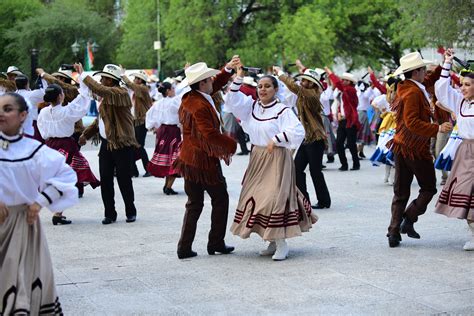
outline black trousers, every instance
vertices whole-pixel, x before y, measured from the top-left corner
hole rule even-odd
[[[215,248],[221,247],[225,245],[224,239],[227,227],[227,222],[229,203],[229,198],[224,177],[223,182],[216,185],[209,185],[193,182],[185,179],[184,184],[185,191],[188,197],[185,214],[182,227],[181,236],[178,245],[178,252],[185,252],[191,250],[195,235],[198,221],[203,209],[204,203],[204,192],[206,191],[211,198],[211,204],[212,208],[211,215],[211,227],[208,239],[208,247]]]
[[[340,162],[343,167],[347,167],[348,164],[345,152],[345,143],[347,138],[347,146],[351,152],[353,163],[353,167],[359,167],[360,165],[357,149],[356,143],[357,139],[357,130],[355,125],[349,128],[346,127],[346,120],[344,119],[339,121],[339,125],[337,131],[336,147]]]
[[[400,226],[404,216],[412,222],[416,222],[419,216],[425,213],[428,205],[437,192],[436,185],[436,179],[434,165],[431,160],[412,160],[399,155],[395,155],[395,167],[394,190],[394,195],[391,208],[392,215],[390,225],[388,229],[388,235],[400,236]],[[410,196],[411,185],[415,176],[420,187],[420,189],[417,197],[407,206]]]
[[[145,147],[145,143],[147,132],[147,130],[144,123],[143,125],[135,126],[135,135],[136,139],[140,146],[139,150],[138,148],[140,158],[142,161],[143,167],[146,171],[149,160]],[[138,170],[136,166],[136,163],[132,164],[135,166],[134,170],[137,175],[138,171]]]
[[[242,152],[244,153],[248,153],[249,151],[247,147],[247,137],[240,124],[236,131],[236,136]]]
[[[307,191],[306,178],[305,170],[309,163],[309,171],[315,188],[318,204],[329,207],[331,203],[330,195],[328,190],[322,170],[322,163],[325,147],[323,139],[307,144],[302,143],[295,157],[295,163],[296,183],[298,188],[310,202],[309,195]]]
[[[115,150],[107,150],[107,140],[102,139],[99,154],[99,170],[101,182],[101,193],[105,211],[105,217],[115,220],[117,217],[117,213],[115,208],[114,191],[114,171],[115,171],[119,187],[125,206],[126,217],[136,216],[136,209],[134,203],[134,193],[132,181],[132,172],[131,167],[134,160],[134,148],[130,146]]]

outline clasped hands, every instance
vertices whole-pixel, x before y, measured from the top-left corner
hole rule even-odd
[[[38,218],[39,213],[41,209],[41,205],[40,205],[36,202],[28,206],[27,214],[27,218],[26,219],[28,224],[31,225],[35,223],[35,222]],[[9,215],[9,210],[7,206],[4,203],[0,202],[0,224],[3,224]]]

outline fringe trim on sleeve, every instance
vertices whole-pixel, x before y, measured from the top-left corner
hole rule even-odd
[[[429,150],[430,137],[423,136],[415,134],[408,129],[405,124],[403,118],[403,103],[400,97],[396,97],[394,101],[391,105],[391,111],[395,113],[395,119],[397,127],[394,138],[387,143],[386,147],[390,149],[395,153],[412,160],[417,159],[429,159],[431,158]]]
[[[209,156],[221,159],[226,159],[231,156],[234,152],[236,148],[236,142],[232,138],[222,134],[218,135],[222,140],[222,146],[215,143],[210,143],[209,140],[205,139],[201,133],[197,129],[193,120],[192,114],[184,110],[180,112],[180,121],[183,126],[191,126],[191,137],[193,138],[193,142],[196,142],[197,147],[204,151]],[[216,126],[220,126],[219,122],[216,122],[215,116],[213,119],[213,124]]]

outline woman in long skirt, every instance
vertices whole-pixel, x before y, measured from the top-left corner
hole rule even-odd
[[[178,112],[181,102],[182,93],[177,97],[174,86],[167,82],[163,82],[157,90],[163,95],[163,98],[155,102],[153,106],[148,111],[146,115],[146,128],[155,130],[156,136],[156,141],[155,150],[152,158],[147,167],[147,171],[155,177],[165,178],[165,184],[162,191],[167,195],[174,195],[178,193],[172,189],[172,185],[179,174],[172,166],[178,155],[179,148],[181,144],[181,132],[179,126],[179,119]]]
[[[263,255],[272,255],[273,260],[284,260],[288,257],[289,249],[285,239],[298,236],[309,230],[317,218],[312,212],[311,205],[297,188],[292,153],[302,142],[305,135],[303,126],[290,108],[279,102],[275,95],[278,89],[278,82],[273,76],[264,76],[258,82],[258,100],[254,101],[251,97],[245,95],[239,91],[243,76],[243,70],[239,68],[237,74],[226,97],[226,105],[231,109],[235,116],[241,120],[244,131],[249,135],[252,146],[249,163],[242,184],[242,189],[233,223],[230,231],[244,239],[249,237],[251,233],[257,233],[266,241],[270,241],[268,248],[260,253]]]
[[[21,127],[27,116],[27,104],[23,97],[15,93],[8,93],[0,97],[0,264],[0,315],[11,315],[15,314],[34,315],[44,314],[53,315],[62,315],[62,310],[55,287],[52,264],[47,242],[38,215],[41,208],[46,207],[53,211],[63,210],[75,204],[78,200],[78,191],[75,185],[77,180],[75,172],[66,164],[63,155],[33,139],[23,136]]]
[[[435,207],[435,212],[451,217],[461,219],[466,219],[471,233],[471,240],[464,245],[463,249],[467,251],[474,250],[474,73],[471,71],[461,72],[462,80],[461,92],[454,89],[451,85],[450,71],[454,55],[452,50],[448,49],[440,78],[435,84],[435,93],[438,100],[442,106],[456,115],[457,120],[458,134],[463,139],[455,154],[453,166]]]
[[[73,136],[76,122],[86,115],[90,104],[89,89],[82,82],[82,74],[83,72],[81,64],[75,64],[76,70],[81,76],[79,80],[80,87],[78,96],[66,106],[61,105],[65,97],[62,88],[56,84],[51,84],[46,88],[44,98],[50,105],[42,109],[38,117],[38,128],[42,137],[46,140],[45,142],[47,146],[58,151],[66,157],[66,163],[70,165],[77,174],[78,181],[76,185],[78,188],[89,184],[94,188],[100,185],[99,181],[91,171],[88,161],[81,153],[76,140]],[[60,212],[56,212],[52,218],[53,225],[61,224],[63,225],[72,223]]]

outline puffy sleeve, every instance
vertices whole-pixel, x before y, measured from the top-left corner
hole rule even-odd
[[[161,114],[160,107],[162,104],[163,99],[160,100],[155,102],[152,107],[148,110],[146,114],[145,125],[147,129],[158,128],[160,127],[161,123]]]
[[[35,172],[40,172],[38,194],[35,200],[40,205],[49,209],[53,212],[62,211],[67,208],[72,206],[78,202],[78,191],[75,185],[77,181],[77,177],[76,174],[70,166],[66,164],[65,157],[58,152],[45,146],[43,146],[37,156],[38,164]]]
[[[79,91],[79,95],[66,106],[67,115],[74,123],[86,115],[89,109],[90,105],[91,97],[90,98],[91,93],[87,86],[83,82],[83,78],[85,77],[84,72],[80,77],[79,82],[80,86]]]
[[[272,139],[277,146],[284,147],[291,149],[296,149],[302,142],[304,140],[305,134],[304,128],[293,111],[288,108],[286,108],[280,116],[279,121],[280,133],[274,136]]]
[[[251,117],[252,110],[252,106],[255,102],[252,97],[244,94],[239,90],[243,80],[244,79],[240,77],[236,77],[231,85],[228,93],[226,94],[224,99],[227,109],[235,115],[239,120],[244,121],[248,121]]]
[[[461,103],[463,98],[462,94],[456,90],[451,86],[451,78],[449,72],[452,65],[448,63],[444,63],[440,78],[436,81],[435,86],[435,94],[439,102],[445,107],[451,111],[457,114],[459,110],[457,105]]]

